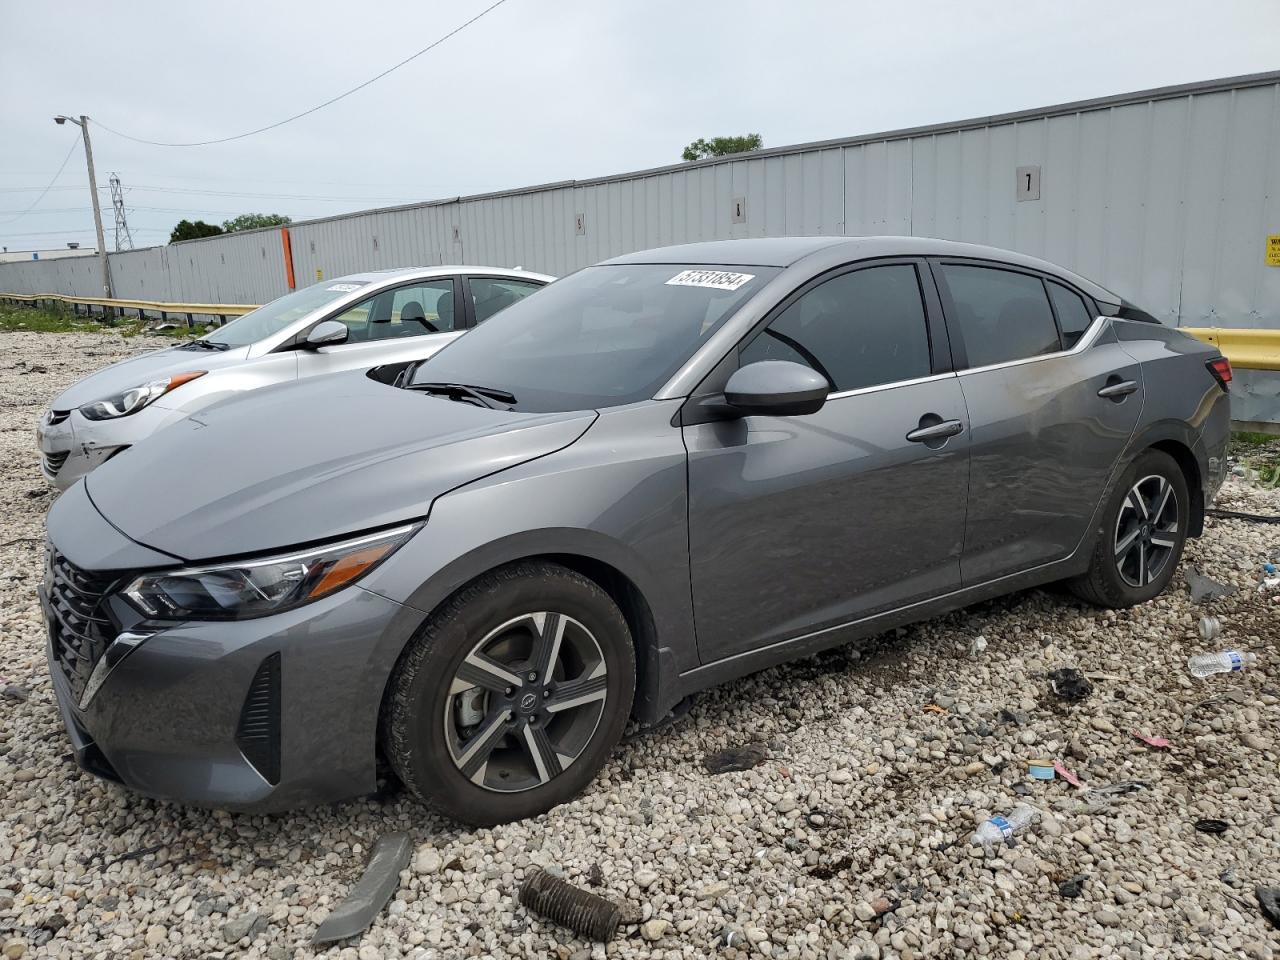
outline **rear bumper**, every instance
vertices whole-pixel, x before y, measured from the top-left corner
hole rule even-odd
[[[262,813],[347,799],[374,791],[378,707],[389,670],[378,653],[400,627],[402,606],[356,586],[314,603],[273,617],[230,623],[183,623],[157,630],[118,662],[85,706],[77,702],[47,640],[46,649],[59,708],[78,764],[86,771],[152,797],[203,806]],[[278,768],[263,763],[260,752],[245,747],[246,700],[265,662],[278,655],[274,702],[253,715],[255,734],[273,736]],[[47,621],[51,616],[44,588],[40,597]],[[279,718],[263,728],[264,715]],[[143,622],[135,630],[154,629]]]

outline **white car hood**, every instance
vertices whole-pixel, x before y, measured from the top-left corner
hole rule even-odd
[[[153,380],[192,370],[210,371],[244,362],[248,355],[249,347],[238,347],[223,351],[185,347],[181,345],[159,350],[113,364],[79,381],[54,399],[50,406],[53,410],[68,411]]]

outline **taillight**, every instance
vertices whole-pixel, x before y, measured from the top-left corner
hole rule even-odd
[[[1226,357],[1219,357],[1214,359],[1207,361],[1206,365],[1208,369],[1223,390],[1227,391],[1232,380],[1232,370],[1230,362]]]

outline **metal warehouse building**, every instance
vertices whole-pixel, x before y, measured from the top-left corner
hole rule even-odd
[[[360,270],[419,264],[458,263],[514,265],[561,275],[601,259],[647,247],[718,238],[816,234],[909,234],[987,243],[1046,258],[1100,282],[1174,326],[1280,328],[1280,71],[1145,91],[965,121],[793,146],[582,181],[573,181],[382,209],[294,224],[287,233],[297,285]],[[261,303],[288,291],[284,237],[274,228],[110,255],[115,297],[205,303]],[[0,265],[0,292],[101,296],[98,264],[87,258]]]

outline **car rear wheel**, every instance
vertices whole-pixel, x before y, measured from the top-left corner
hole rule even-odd
[[[578,794],[594,777],[620,737],[630,710],[635,680],[634,652],[629,630],[618,608],[596,583],[565,567],[544,562],[520,562],[489,573],[458,593],[431,616],[399,661],[391,679],[383,711],[382,742],[387,758],[408,789],[424,803],[459,821],[485,826],[535,816]]]
[[[1144,602],[1162,593],[1174,575],[1185,544],[1190,514],[1190,499],[1185,478],[1178,464],[1165,453],[1149,449],[1127,468],[1104,513],[1088,571],[1068,585],[1080,598],[1104,607],[1121,608]]]

